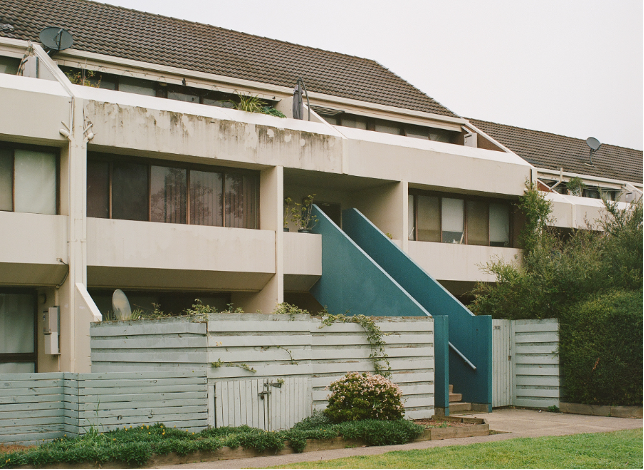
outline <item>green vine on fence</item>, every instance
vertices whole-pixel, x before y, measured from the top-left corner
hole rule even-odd
[[[391,368],[388,356],[385,351],[385,343],[383,338],[386,334],[381,331],[372,318],[364,315],[359,315],[349,316],[342,314],[333,315],[329,314],[323,318],[321,327],[330,326],[334,323],[355,323],[360,325],[366,333],[367,339],[371,349],[371,353],[368,357],[373,361],[375,373],[387,378],[391,378]]]
[[[244,363],[240,363],[228,362],[223,361],[219,358],[218,360],[210,364],[214,368],[219,368],[223,366],[228,367],[238,367],[252,373],[256,373],[258,371],[252,367]]]

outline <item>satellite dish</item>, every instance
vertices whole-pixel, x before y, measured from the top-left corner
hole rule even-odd
[[[117,320],[129,320],[131,317],[131,308],[127,297],[122,290],[116,289],[113,294],[112,299],[112,308],[114,315]]]
[[[593,137],[589,137],[586,141],[587,145],[591,148],[592,151],[594,151],[598,150],[601,145],[601,144],[597,139]]]
[[[47,27],[41,31],[39,37],[42,44],[52,51],[60,51],[68,48],[73,45],[73,36],[66,30],[59,27]]]

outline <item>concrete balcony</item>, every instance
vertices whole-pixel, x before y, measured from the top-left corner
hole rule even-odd
[[[59,215],[49,215],[7,212],[0,211],[0,270],[0,285],[23,286],[53,286],[62,282],[67,272],[67,265],[62,262],[67,260],[67,217]]]
[[[87,218],[87,245],[88,287],[106,287],[171,289],[237,291],[260,291],[275,273],[275,235],[273,231],[118,220]]]
[[[284,290],[290,292],[307,292],[315,284],[322,274],[322,236],[317,234],[311,234],[292,232],[284,233]]]
[[[522,250],[514,248],[508,248],[453,244],[409,241],[409,256],[434,278],[438,280],[476,282],[495,282],[495,277],[486,273],[481,269],[487,262],[497,259],[501,259],[507,262],[520,260]]]

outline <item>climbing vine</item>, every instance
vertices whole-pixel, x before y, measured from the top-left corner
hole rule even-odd
[[[385,351],[385,343],[383,338],[385,335],[375,323],[372,318],[364,315],[359,315],[349,316],[342,314],[333,315],[329,314],[323,318],[321,327],[330,326],[334,323],[356,323],[360,325],[366,333],[367,339],[371,349],[371,353],[368,357],[373,361],[375,373],[387,378],[391,378],[391,369],[388,357]]]
[[[227,362],[223,361],[219,358],[218,360],[210,364],[214,368],[219,368],[223,366],[228,367],[238,367],[252,373],[256,373],[258,371],[252,367],[244,363],[239,363]]]

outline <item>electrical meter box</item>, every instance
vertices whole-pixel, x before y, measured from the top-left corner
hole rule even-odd
[[[55,355],[59,354],[59,307],[55,306],[43,311],[43,330],[45,342],[45,354]]]

